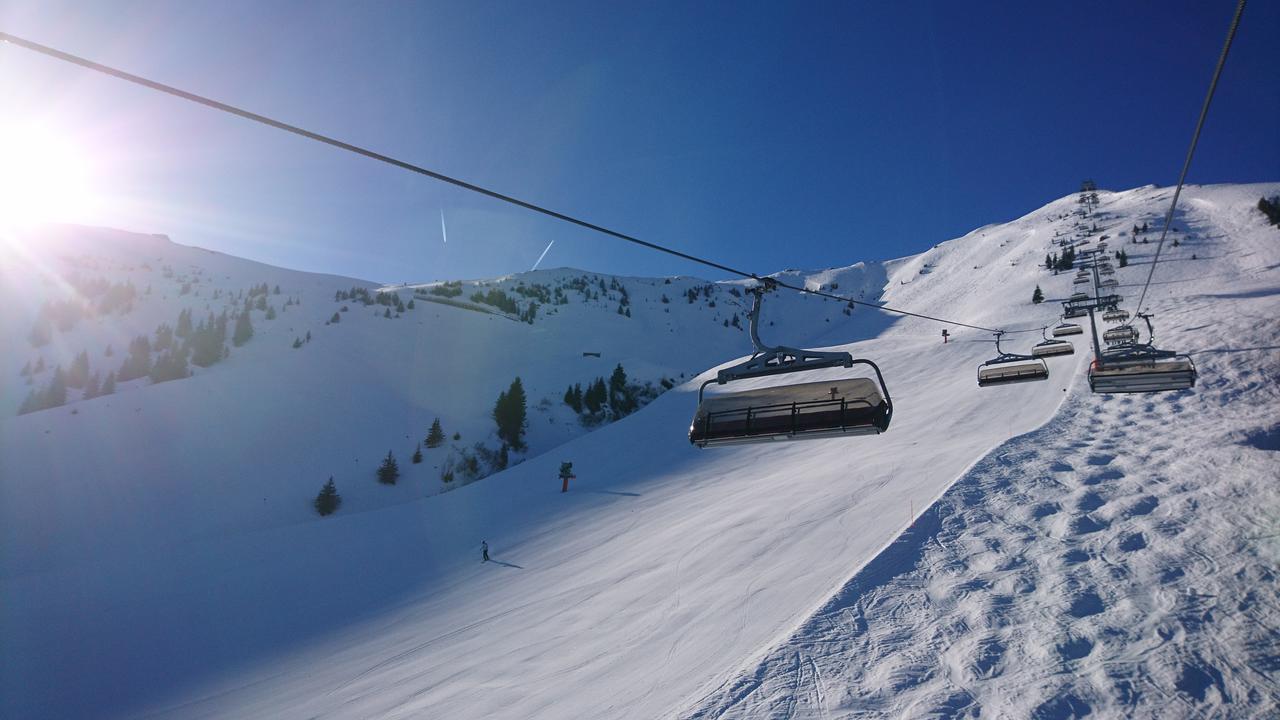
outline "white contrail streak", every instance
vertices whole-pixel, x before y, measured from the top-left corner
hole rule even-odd
[[[447,232],[445,224],[445,219],[444,214],[442,209],[440,215],[441,219],[442,235],[444,243],[447,243]]]
[[[549,242],[549,243],[532,267],[531,270],[536,270],[538,266],[545,257],[553,244],[554,244],[554,240]]]

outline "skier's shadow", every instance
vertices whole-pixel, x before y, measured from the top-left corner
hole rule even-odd
[[[494,564],[517,569],[524,569],[522,566],[512,563],[491,559],[490,558],[489,562]]]

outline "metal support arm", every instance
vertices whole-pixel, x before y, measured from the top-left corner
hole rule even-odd
[[[718,371],[716,381],[720,385],[730,381],[792,372],[837,367],[851,368],[855,360],[846,352],[827,352],[801,349],[782,346],[767,346],[760,339],[758,330],[763,294],[774,289],[774,281],[764,278],[761,285],[748,290],[754,297],[749,319],[749,332],[754,348],[753,356],[743,363]]]

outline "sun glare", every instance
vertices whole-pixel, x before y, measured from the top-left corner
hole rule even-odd
[[[50,222],[65,222],[83,221],[92,213],[97,199],[90,182],[90,157],[67,135],[38,126],[0,124],[0,226],[19,226]]]

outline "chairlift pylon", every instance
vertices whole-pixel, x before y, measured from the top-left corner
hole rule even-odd
[[[848,352],[830,352],[764,345],[758,335],[759,318],[763,295],[777,287],[774,281],[764,278],[761,285],[747,291],[755,296],[748,325],[754,351],[750,359],[720,371],[699,388],[699,403],[689,429],[689,442],[701,448],[738,444],[876,434],[886,431],[892,418],[892,402],[879,367],[870,360],[852,357]],[[706,387],[714,383],[723,385],[742,380],[831,368],[851,368],[856,364],[867,365],[875,372],[875,380],[867,377],[847,377],[706,395]]]
[[[1000,348],[1000,339],[1004,332],[995,332],[997,357],[987,361],[979,366],[977,376],[979,387],[983,387],[1032,381],[1047,380],[1049,376],[1048,366],[1043,359],[1034,356],[1003,352]]]

